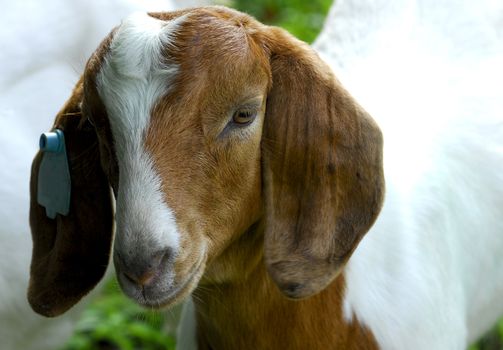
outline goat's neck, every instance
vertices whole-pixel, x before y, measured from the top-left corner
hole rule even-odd
[[[351,324],[344,320],[342,308],[344,289],[344,276],[340,275],[328,288],[313,297],[296,301],[290,300],[283,296],[268,276],[263,257],[263,230],[261,225],[257,225],[255,232],[248,232],[228,248],[220,258],[208,267],[206,277],[193,295],[197,316],[199,349],[327,349],[332,348],[355,349],[372,349],[377,348],[373,335],[358,324],[355,319]]]

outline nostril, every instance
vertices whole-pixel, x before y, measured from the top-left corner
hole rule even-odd
[[[151,258],[149,262],[148,267],[150,269],[154,269],[158,267],[161,263],[163,255],[164,254],[162,250],[161,252],[155,253]]]
[[[169,265],[173,257],[172,249],[168,248],[159,251],[153,254],[148,258],[138,257],[138,256],[128,259],[124,259],[124,257],[117,253],[117,256],[120,268],[124,277],[129,282],[141,286],[145,286],[151,283],[155,277],[162,273],[164,266]]]
[[[127,281],[128,280],[131,283],[136,284],[138,283],[137,279],[133,276],[128,274],[127,272],[123,272],[123,275]]]
[[[130,272],[123,272],[125,278],[130,282],[137,285],[142,286],[148,285],[153,279],[155,276],[155,271],[146,271],[146,272],[140,275],[135,274]]]
[[[173,257],[172,249],[171,248],[167,248],[162,250],[161,250],[154,254],[152,257],[150,266],[153,268],[157,268],[161,265],[165,265],[169,264]]]

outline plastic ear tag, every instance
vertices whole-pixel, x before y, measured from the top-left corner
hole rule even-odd
[[[64,215],[68,214],[70,209],[71,181],[68,160],[66,152],[65,140],[63,131],[57,129],[53,132],[48,132],[41,135],[39,143],[40,149],[43,153],[38,175],[38,183],[37,200],[39,204],[45,208],[47,217],[54,219],[57,213]]]

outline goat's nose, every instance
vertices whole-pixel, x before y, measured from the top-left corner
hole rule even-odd
[[[128,259],[119,254],[117,255],[119,266],[119,268],[127,280],[132,283],[141,286],[145,286],[151,283],[154,278],[161,272],[163,266],[169,263],[171,256],[171,249],[168,248],[155,253],[148,258],[136,256]]]

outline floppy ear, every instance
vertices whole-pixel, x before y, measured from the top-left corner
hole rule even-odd
[[[30,185],[30,224],[32,233],[33,247],[28,294],[28,300],[35,312],[47,316],[56,316],[68,310],[95,286],[104,275],[109,259],[113,225],[113,216],[112,201],[109,184],[101,167],[97,136],[95,130],[83,116],[81,110],[83,95],[83,84],[81,79],[74,90],[73,94],[56,118],[54,128],[63,131],[66,144],[66,152],[71,183],[69,210],[66,215],[59,214],[52,219],[46,216],[46,210],[37,200],[38,186],[48,179],[39,179],[39,173],[44,156],[51,157],[40,150],[33,161]]]
[[[384,190],[384,181],[382,163],[382,135],[375,122],[342,87],[334,77],[330,69],[309,46],[277,28],[269,28],[268,45],[271,55],[272,86],[267,101],[263,140],[264,181],[266,206],[265,259],[269,273],[282,292],[292,298],[307,297],[324,289],[339,273],[364,235],[374,223],[382,205]]]

